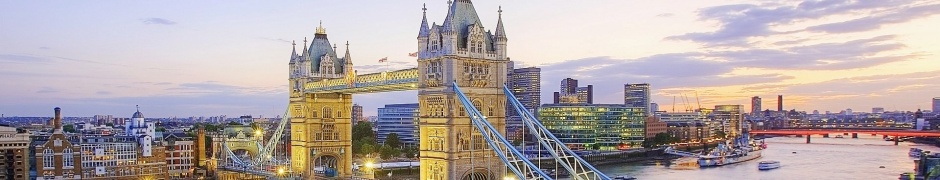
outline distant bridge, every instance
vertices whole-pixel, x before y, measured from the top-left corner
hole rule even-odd
[[[811,135],[822,135],[827,138],[829,134],[852,134],[852,138],[857,138],[859,134],[863,134],[882,135],[886,137],[894,137],[895,145],[897,145],[900,137],[940,137],[940,131],[928,131],[906,130],[891,130],[869,129],[780,129],[778,130],[754,130],[750,131],[750,134],[755,135],[802,135],[806,136],[806,142],[810,143],[811,139]]]

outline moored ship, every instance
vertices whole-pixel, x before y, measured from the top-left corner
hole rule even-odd
[[[762,157],[762,150],[766,148],[766,145],[763,141],[758,144],[753,141],[746,132],[740,137],[736,138],[732,141],[727,141],[718,145],[718,146],[711,151],[698,157],[699,158],[698,163],[700,167],[707,167],[720,166],[742,162],[756,159]]]

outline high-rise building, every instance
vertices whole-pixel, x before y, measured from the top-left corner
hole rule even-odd
[[[597,148],[603,150],[610,150],[640,148],[645,136],[645,121],[646,115],[643,108],[628,107],[618,104],[546,104],[538,109],[539,118],[545,127],[569,147],[573,149],[587,150]]]
[[[357,123],[361,121],[364,121],[363,114],[363,108],[362,106],[357,104],[353,104],[351,114],[351,121],[352,119],[353,123]]]
[[[560,87],[560,91],[559,91],[561,96],[575,95],[577,92],[578,82],[579,81],[571,78],[566,78],[561,81]]]
[[[0,153],[4,154],[0,158],[0,179],[21,180],[25,180],[30,178],[29,174],[30,170],[29,143],[31,142],[29,133],[23,130],[18,130],[16,127],[0,126]]]
[[[375,124],[376,130],[377,142],[384,144],[389,134],[396,133],[403,144],[408,145],[418,145],[419,141],[418,122],[419,104],[415,103],[410,104],[388,104],[381,108],[378,108],[378,118]]]
[[[203,167],[207,166],[208,158],[207,158],[209,153],[206,144],[208,144],[206,140],[206,132],[204,126],[199,126],[196,134],[195,141],[195,145],[194,156],[195,166],[199,167]]]
[[[651,92],[650,91],[650,84],[646,83],[641,83],[637,84],[624,84],[624,104],[629,107],[636,107],[643,108],[645,113],[650,114],[650,105],[651,101],[650,96]]]
[[[783,97],[782,95],[778,95],[778,102],[777,100],[778,106],[778,110],[776,111],[780,112],[783,112],[784,108],[783,107]]]
[[[932,99],[932,112],[936,114],[940,114],[940,97],[936,97]]]
[[[755,116],[759,114],[762,110],[761,103],[762,105],[761,98],[758,96],[753,96],[751,99],[751,110],[750,112],[751,116]]]
[[[82,169],[83,165],[81,149],[77,142],[71,140],[72,139],[66,136],[62,129],[61,122],[61,108],[55,107],[55,116],[52,120],[54,125],[52,134],[48,136],[41,136],[36,138],[35,143],[35,151],[33,151],[36,161],[35,165],[37,180],[67,179],[83,179]]]
[[[511,77],[509,80],[510,88],[515,96],[526,109],[534,113],[536,108],[541,104],[541,88],[540,84],[541,80],[541,69],[536,67],[529,67],[525,68],[512,69]]]
[[[651,115],[650,113],[651,116],[653,112],[654,113],[658,111],[659,111],[659,107],[658,103],[650,103],[650,111]]]
[[[507,81],[507,85],[512,92],[515,98],[518,99],[525,109],[531,113],[536,114],[535,110],[541,105],[541,88],[540,83],[541,77],[541,69],[534,67],[528,67],[526,68],[510,69]],[[520,140],[521,133],[524,133],[521,118],[512,106],[506,105],[506,122],[507,138],[511,140]]]
[[[721,123],[725,133],[731,137],[734,137],[740,135],[742,128],[746,128],[743,121],[743,116],[741,115],[742,105],[716,105],[713,113],[714,121]]]
[[[880,107],[873,107],[872,109],[872,113],[875,114],[885,113],[883,112],[885,111],[884,108]]]
[[[576,90],[578,102],[579,103],[593,104],[593,85],[588,85],[585,87],[578,87]]]

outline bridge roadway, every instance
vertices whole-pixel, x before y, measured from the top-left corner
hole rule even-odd
[[[811,143],[811,135],[822,135],[827,138],[829,134],[849,133],[852,134],[852,138],[857,138],[859,133],[863,134],[882,135],[886,137],[892,136],[896,146],[898,145],[899,139],[898,137],[940,137],[940,131],[919,131],[911,129],[910,130],[900,129],[893,130],[883,129],[779,129],[775,130],[754,130],[750,131],[750,134],[755,135],[806,135],[806,143]]]

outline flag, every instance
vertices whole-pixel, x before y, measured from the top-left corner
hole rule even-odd
[[[407,54],[411,57],[417,57],[418,53],[419,52],[415,52],[413,53],[412,53]]]
[[[387,57],[384,57],[380,59],[379,58],[379,62],[386,62],[387,61]]]

